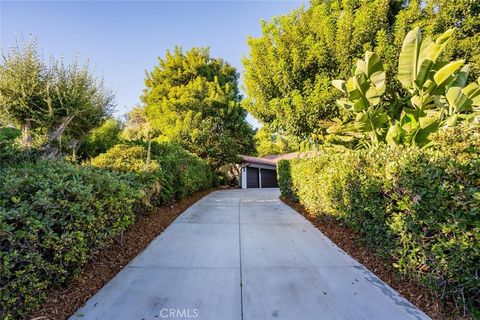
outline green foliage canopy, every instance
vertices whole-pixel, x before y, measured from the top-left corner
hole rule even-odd
[[[428,144],[430,134],[436,132],[440,126],[454,126],[461,121],[472,121],[478,116],[480,101],[480,83],[472,82],[467,85],[467,81],[470,73],[470,65],[464,65],[464,60],[448,61],[438,60],[445,49],[456,29],[449,29],[434,41],[429,37],[424,37],[421,31],[418,27],[409,32],[405,38],[399,58],[398,79],[401,83],[404,90],[400,90],[397,94],[402,99],[410,103],[402,108],[398,118],[387,112],[380,103],[385,90],[385,83],[386,79],[382,62],[377,54],[367,51],[364,60],[358,60],[354,75],[346,81],[342,80],[333,80],[331,84],[347,96],[337,101],[338,105],[343,107],[345,111],[353,115],[354,120],[343,124],[339,122],[331,128],[330,132],[342,132],[358,138],[360,145],[377,145],[380,141],[392,144],[406,144],[422,146]],[[370,141],[366,141],[367,133]]]
[[[278,133],[272,133],[265,127],[261,127],[257,132],[255,136],[256,144],[256,149],[258,156],[262,157],[268,155],[277,154],[281,154],[296,151],[299,147],[292,138],[282,135]]]
[[[190,151],[205,159],[215,168],[227,163],[236,162],[238,154],[250,153],[254,150],[253,131],[251,127],[245,120],[246,112],[240,105],[241,98],[238,87],[238,74],[235,69],[223,60],[211,57],[208,48],[194,48],[184,53],[177,47],[172,53],[168,51],[165,58],[159,58],[159,63],[152,71],[148,73],[145,81],[146,87],[142,99],[145,105],[145,115],[150,124],[152,130],[157,131],[168,140],[178,143]]]
[[[120,142],[123,126],[121,122],[113,118],[107,118],[99,127],[95,128],[89,132],[81,146],[78,152],[82,158],[90,158],[105,152]]]
[[[31,146],[32,130],[45,137],[42,141],[47,145],[63,137],[73,147],[77,147],[79,143],[90,130],[101,124],[103,120],[112,113],[114,105],[114,95],[104,87],[103,82],[97,79],[89,70],[87,64],[80,64],[75,60],[67,66],[62,60],[51,59],[50,65],[46,64],[39,55],[36,42],[32,40],[28,42],[18,43],[3,53],[0,65],[0,121],[5,124],[21,127],[23,145],[27,147]]]
[[[374,51],[381,57],[388,79],[397,79],[397,63],[403,40],[409,30],[418,26],[429,36],[436,38],[449,28],[457,28],[454,38],[445,50],[445,60],[466,59],[471,66],[470,82],[480,75],[480,6],[477,1],[462,0],[453,2],[448,0],[434,0],[423,3],[417,0],[403,1],[375,0],[371,1],[359,0],[332,1],[328,0],[312,0],[308,9],[302,8],[284,16],[275,17],[270,22],[262,22],[262,36],[258,38],[249,38],[250,54],[244,60],[244,82],[247,95],[244,106],[252,115],[275,131],[281,131],[304,139],[309,138],[311,133],[322,132],[321,121],[345,116],[335,103],[338,93],[331,90],[330,80],[348,78],[351,74],[351,66],[367,51]],[[406,105],[406,101],[398,100],[396,93],[402,89],[399,81],[390,81],[386,87],[385,102],[388,106],[387,112],[398,115],[396,107]]]

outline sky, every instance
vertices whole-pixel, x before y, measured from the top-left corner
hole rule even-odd
[[[89,60],[90,67],[99,77],[103,77],[106,85],[115,92],[117,101],[116,116],[121,116],[140,103],[139,97],[144,87],[145,70],[151,70],[158,62],[157,58],[164,55],[167,49],[172,49],[177,45],[186,50],[192,47],[208,46],[212,56],[223,58],[242,72],[242,56],[248,56],[247,36],[257,37],[261,35],[260,20],[270,20],[273,16],[285,14],[307,3],[303,0],[287,1],[84,1],[8,1],[0,0],[0,46],[5,49],[15,43],[15,39],[21,37],[29,39],[30,34],[36,36],[41,51],[46,61],[51,56],[58,58],[63,55],[67,62],[76,56]],[[255,127],[260,125],[250,114],[246,119]]]

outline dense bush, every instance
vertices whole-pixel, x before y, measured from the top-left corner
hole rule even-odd
[[[111,91],[104,86],[103,80],[97,78],[89,68],[86,60],[84,64],[76,58],[68,65],[62,58],[58,59],[50,56],[50,63],[45,62],[36,42],[33,38],[29,42],[19,41],[9,48],[3,47],[0,59],[0,118],[4,124],[14,125],[21,129],[22,137],[19,142],[26,149],[36,146],[44,148],[44,155],[50,157],[58,157],[63,148],[73,149],[85,138],[89,131],[99,126],[105,119],[111,115],[115,106],[115,98]],[[42,144],[32,145],[33,140]]]
[[[209,188],[214,184],[215,178],[209,165],[203,160],[194,154],[184,149],[177,144],[166,142],[152,144],[152,158],[158,162],[163,170],[167,181],[174,187],[175,197],[179,199],[191,194],[197,191]]]
[[[0,127],[0,166],[4,166],[10,164],[17,163],[34,159],[38,158],[41,154],[42,150],[41,150],[35,146],[32,146],[28,149],[22,148],[19,142],[21,133],[19,129],[8,127]]]
[[[147,148],[142,145],[118,145],[94,158],[91,162],[82,166],[61,162],[20,162],[16,164],[11,162],[0,168],[0,261],[1,265],[0,290],[0,318],[23,318],[44,299],[47,289],[64,283],[76,275],[91,256],[99,249],[107,244],[131,224],[137,215],[147,210],[152,206],[162,204],[212,186],[213,177],[210,168],[204,161],[176,145],[166,144],[153,144],[152,160],[147,161]]]
[[[113,172],[88,167],[76,166],[63,162],[41,162],[37,163],[26,163],[0,168],[0,252],[1,269],[0,286],[0,318],[22,318],[43,299],[47,288],[61,284],[79,272],[82,266],[93,253],[122,231],[135,220],[134,205],[143,195],[131,185],[134,178],[132,174]]]
[[[91,162],[93,166],[122,171],[126,171],[135,172],[140,180],[145,181],[150,186],[155,186],[156,192],[151,197],[157,196],[163,203],[173,199],[180,199],[197,191],[206,189],[211,187],[213,183],[213,175],[211,170],[207,163],[195,155],[175,144],[166,142],[160,143],[153,142],[151,145],[151,159],[148,165],[146,163],[148,146],[143,144],[131,145],[118,145],[104,153],[94,158]]]
[[[298,198],[295,193],[293,189],[293,183],[291,171],[291,161],[285,160],[280,160],[277,164],[278,179],[278,183],[281,193],[281,195],[295,201],[298,201]]]
[[[156,205],[173,200],[172,184],[167,180],[163,171],[157,161],[152,160],[147,164],[147,150],[141,146],[117,145],[104,153],[99,155],[91,160],[91,166],[122,172],[130,172],[134,173],[137,187],[141,190],[144,195],[144,203],[148,205]]]
[[[0,127],[0,165],[7,162],[18,153],[16,149],[13,145],[16,138],[18,138],[21,134],[20,130],[14,128],[4,127]]]
[[[358,232],[380,252],[389,254],[394,262],[394,266],[402,272],[417,275],[439,293],[469,304],[479,298],[480,233],[480,124],[445,129],[433,136],[433,142],[429,148],[383,146],[369,150],[349,151],[342,153],[325,153],[314,158],[293,160],[289,162],[281,162],[279,166],[279,183],[283,195],[297,199],[313,213],[332,215]]]
[[[105,152],[116,145],[120,143],[120,135],[122,131],[122,123],[116,119],[110,118],[105,121],[97,128],[94,129],[88,134],[78,150],[78,154],[82,159],[94,157],[101,153]]]

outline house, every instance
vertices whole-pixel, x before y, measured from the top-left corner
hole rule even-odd
[[[258,157],[241,155],[240,158],[242,159],[239,179],[240,187],[244,189],[249,188],[274,188],[278,187],[276,167],[279,160],[288,160],[300,157],[302,158],[310,156],[314,153],[308,152],[301,153],[295,152],[291,153],[276,155],[270,155],[263,157]]]

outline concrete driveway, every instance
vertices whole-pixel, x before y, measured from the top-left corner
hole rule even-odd
[[[149,319],[219,319],[223,320],[246,319],[290,319],[294,320],[325,319],[430,319],[426,315],[335,245],[308,221],[295,211],[280,201],[278,189],[219,190],[200,200],[186,211],[113,279],[73,315],[70,319]]]

